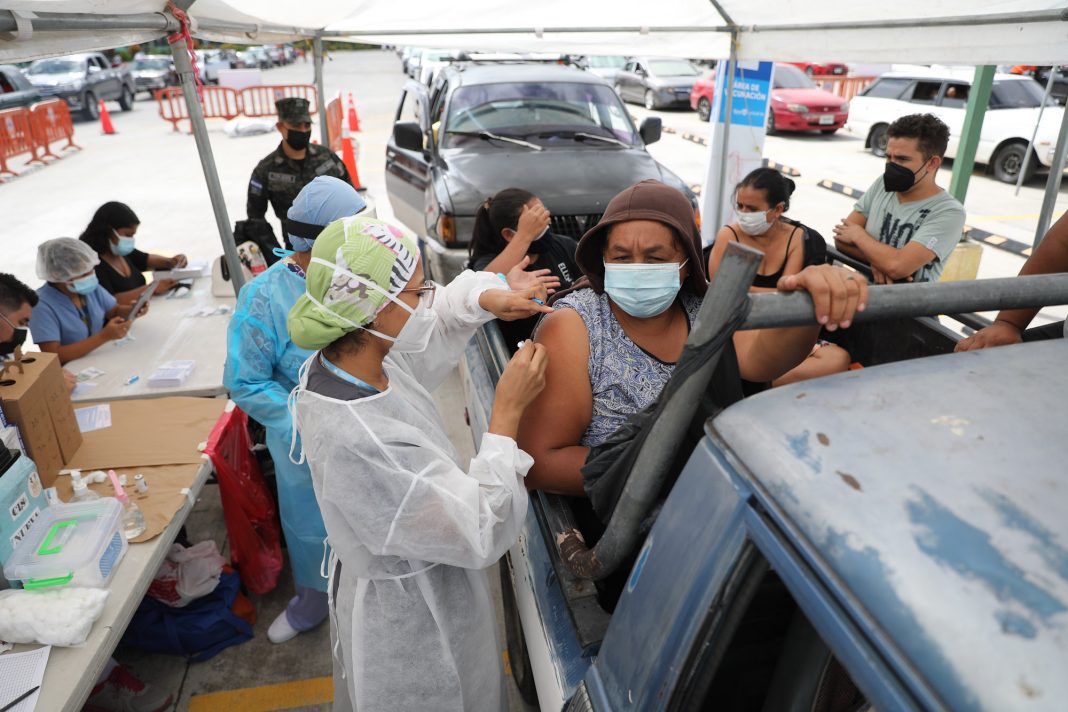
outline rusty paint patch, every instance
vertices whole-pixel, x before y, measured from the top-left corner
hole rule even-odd
[[[829,438],[826,434],[822,433],[817,433],[817,439],[821,445],[829,446],[830,442]]]
[[[1026,681],[1021,678],[1018,682],[1019,687],[1024,696],[1031,698],[1035,698],[1041,696],[1041,691],[1035,688]]]
[[[796,396],[796,399],[799,400],[805,398],[807,395],[807,393],[803,392]]]
[[[852,475],[848,473],[836,470],[836,474],[850,487],[857,491],[862,491],[862,488],[858,480]]]

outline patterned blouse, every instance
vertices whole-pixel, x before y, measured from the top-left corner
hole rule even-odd
[[[607,294],[597,294],[587,287],[567,295],[554,304],[554,309],[570,308],[576,310],[588,330],[590,355],[588,369],[593,398],[592,418],[579,444],[593,448],[602,443],[620,427],[629,416],[642,410],[658,397],[675,367],[675,363],[667,363],[646,352],[627,336],[611,310]],[[701,299],[686,292],[680,292],[680,298],[691,327],[701,306]]]

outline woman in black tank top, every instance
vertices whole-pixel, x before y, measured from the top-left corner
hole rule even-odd
[[[773,291],[782,277],[800,272],[804,267],[804,238],[801,226],[790,224],[780,219],[789,208],[790,199],[795,187],[794,182],[773,169],[761,168],[750,173],[737,187],[735,193],[735,222],[720,229],[710,254],[708,265],[709,278],[713,279],[729,242],[736,241],[763,252],[764,257],[755,275],[751,291],[756,292]],[[804,362],[775,381],[771,385],[781,385],[848,370],[851,360],[848,352],[837,346],[820,341]]]

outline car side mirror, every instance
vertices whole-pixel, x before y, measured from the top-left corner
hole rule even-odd
[[[393,134],[393,139],[398,148],[405,150],[422,152],[424,150],[423,139],[423,132],[418,122],[398,122],[394,125]]]
[[[647,72],[644,68],[640,68],[640,67],[635,69],[635,73],[639,76],[645,77],[647,76]]]
[[[95,73],[101,71],[99,66],[93,64],[89,64],[87,70],[87,75]]]
[[[647,117],[642,122],[639,130],[639,134],[646,145],[654,143],[660,140],[662,133],[662,119],[659,117]]]

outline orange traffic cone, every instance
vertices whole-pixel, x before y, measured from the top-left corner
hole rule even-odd
[[[360,131],[359,121],[351,91],[348,95],[348,118],[349,130],[354,133]]]
[[[350,135],[347,127],[343,127],[342,136],[342,160],[350,176],[354,188],[361,190],[366,189],[362,185],[358,174],[353,144],[353,140]]]
[[[116,132],[113,126],[107,109],[104,100],[99,100],[99,113],[101,124],[102,133],[106,135],[116,134]]]

